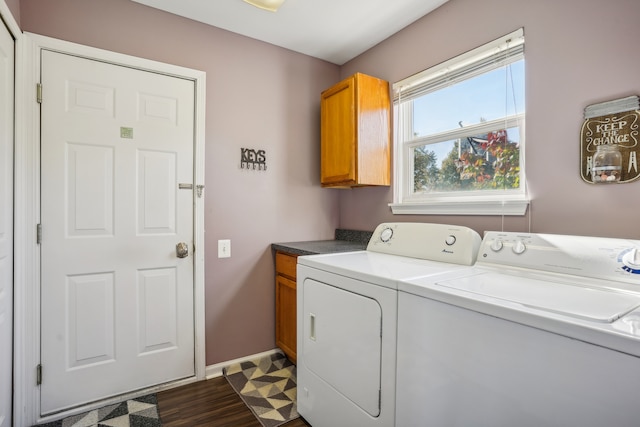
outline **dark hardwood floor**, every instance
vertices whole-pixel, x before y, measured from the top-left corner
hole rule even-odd
[[[260,423],[231,387],[224,377],[220,377],[203,381],[160,392],[157,395],[159,412],[163,427],[197,427],[201,426],[220,427],[261,427]],[[301,427],[310,426],[304,419],[299,418],[282,425],[285,427]]]

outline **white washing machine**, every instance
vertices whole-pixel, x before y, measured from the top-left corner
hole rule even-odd
[[[298,257],[297,273],[297,410],[313,427],[360,426],[392,427],[395,422],[397,304],[397,280],[421,276],[455,277],[475,261],[481,238],[476,232],[468,228],[441,224],[385,223],[376,228],[365,251]]]
[[[475,266],[468,269],[466,276],[453,279],[424,278],[399,282],[398,314],[397,427],[420,425],[473,427],[608,426],[640,426],[640,249],[640,241],[541,234],[489,232],[484,237]]]

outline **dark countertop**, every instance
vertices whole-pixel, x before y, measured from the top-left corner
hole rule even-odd
[[[307,241],[278,243],[271,244],[272,250],[284,252],[296,255],[309,255],[331,253],[365,250],[373,232],[346,230],[337,229],[336,232],[336,240]]]
[[[346,241],[342,240],[324,240],[322,241],[308,241],[298,242],[276,243],[271,245],[274,250],[288,253],[296,255],[308,255],[330,253],[364,250],[367,245],[359,242]]]

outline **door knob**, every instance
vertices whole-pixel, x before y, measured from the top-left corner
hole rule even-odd
[[[176,245],[176,256],[179,258],[184,258],[188,256],[188,246],[185,242],[181,242]]]

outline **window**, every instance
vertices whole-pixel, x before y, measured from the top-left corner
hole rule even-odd
[[[390,205],[394,214],[479,214],[524,215],[527,205],[524,153],[525,138],[524,69],[524,37],[522,29],[394,84],[395,144],[395,177],[394,202]]]

